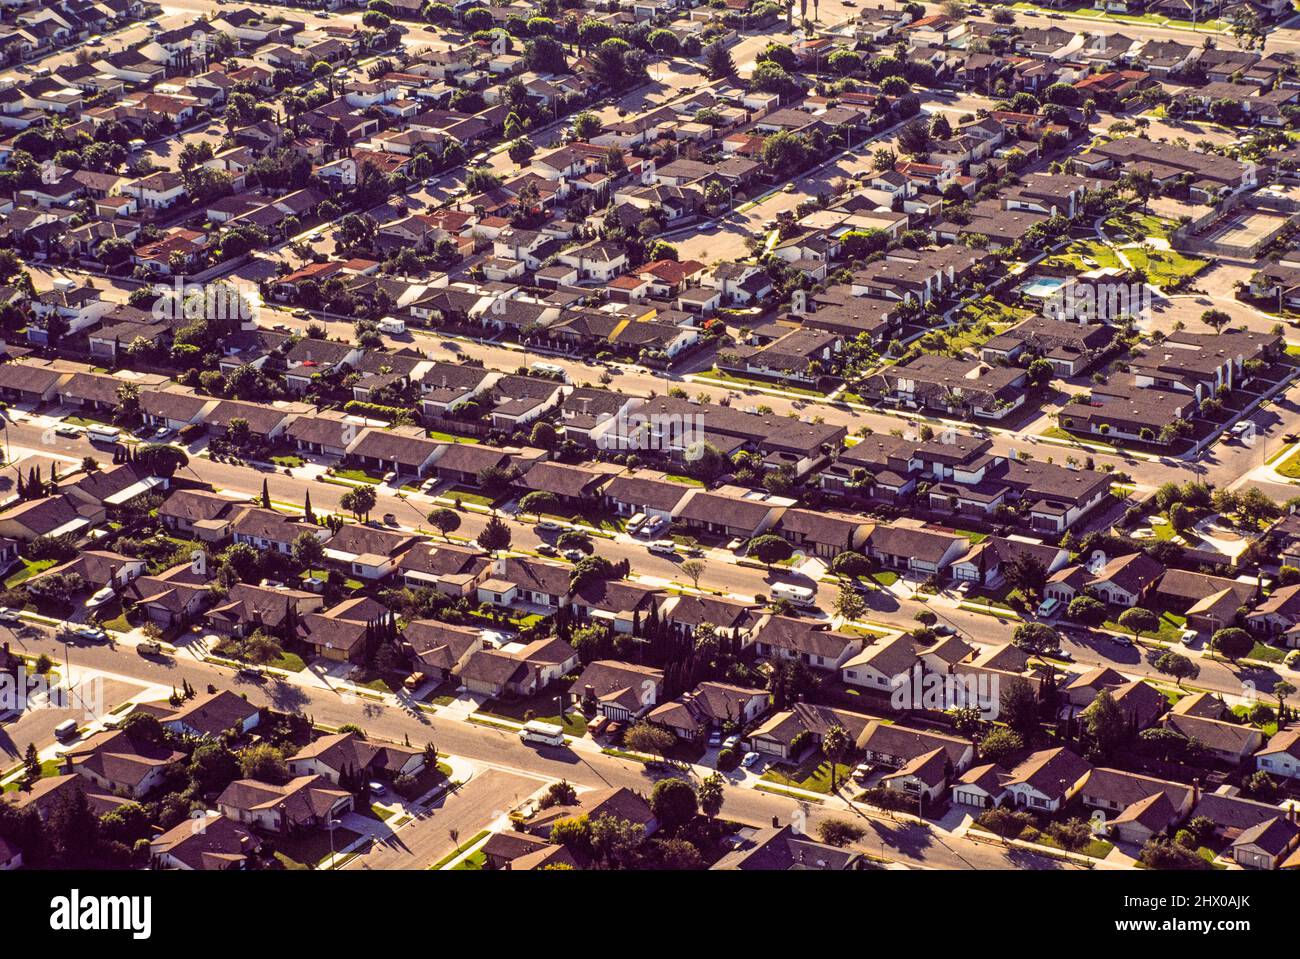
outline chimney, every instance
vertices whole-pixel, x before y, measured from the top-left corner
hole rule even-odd
[[[1200,796],[1200,780],[1199,777],[1192,779],[1192,808],[1194,809],[1199,802]]]

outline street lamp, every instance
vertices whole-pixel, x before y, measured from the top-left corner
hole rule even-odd
[[[334,838],[334,832],[337,827],[342,825],[341,820],[335,819],[331,817],[327,822],[326,827],[330,838],[331,860],[330,870],[335,870],[337,866]]]

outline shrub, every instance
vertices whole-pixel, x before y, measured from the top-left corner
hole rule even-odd
[[[739,764],[740,758],[734,750],[730,749],[722,749],[719,753],[717,759],[717,767],[720,771],[727,772],[731,771],[737,768]]]

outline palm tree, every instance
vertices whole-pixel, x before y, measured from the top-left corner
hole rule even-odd
[[[845,729],[837,724],[829,729],[823,737],[821,748],[830,764],[830,788],[833,794],[836,790],[837,767],[839,762],[847,753],[850,747],[849,737]]]

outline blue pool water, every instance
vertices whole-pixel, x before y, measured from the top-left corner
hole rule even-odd
[[[1065,279],[1060,277],[1039,276],[1033,278],[1020,286],[1019,291],[1025,295],[1037,298],[1044,298],[1053,294],[1065,284]]]

